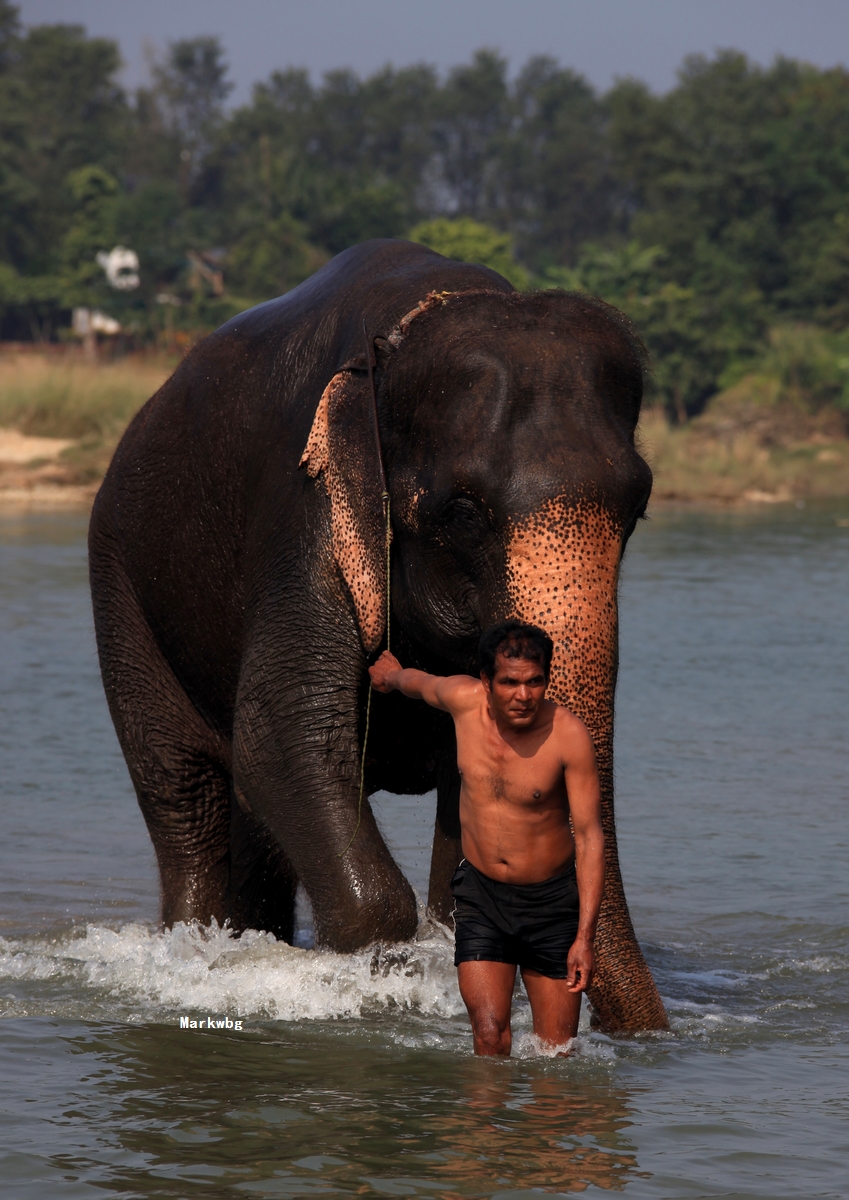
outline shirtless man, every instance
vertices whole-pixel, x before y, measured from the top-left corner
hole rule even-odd
[[[369,669],[374,687],[381,692],[396,690],[453,715],[461,782],[460,811],[463,859],[452,880],[459,987],[471,1021],[477,1055],[510,1055],[511,1046],[511,999],[518,965],[531,1004],[534,1033],[549,1046],[563,1045],[577,1033],[582,993],[588,986],[593,968],[593,942],[603,890],[604,865],[599,786],[593,744],[581,719],[545,698],[554,643],[541,629],[509,620],[485,632],[479,646],[480,679],[464,675],[440,677],[403,667],[388,651]]]

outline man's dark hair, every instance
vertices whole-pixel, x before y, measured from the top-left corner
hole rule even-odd
[[[510,659],[526,659],[539,662],[547,680],[549,676],[554,645],[551,638],[539,627],[511,619],[496,625],[485,631],[480,640],[478,652],[478,670],[490,680],[494,677],[496,655],[500,653]]]

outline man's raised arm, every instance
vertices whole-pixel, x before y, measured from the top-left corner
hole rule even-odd
[[[403,668],[398,660],[388,651],[384,651],[375,664],[369,668],[372,685],[379,692],[388,693],[396,689],[409,698],[420,699],[435,708],[450,712],[455,706],[452,702],[455,698],[458,690],[475,682],[471,677],[463,676],[444,677],[432,675],[420,670]]]
[[[579,925],[576,938],[567,958],[567,975],[570,992],[584,991],[590,982],[594,963],[593,944],[604,887],[604,837],[601,824],[600,789],[594,749],[588,731],[579,719],[569,714],[567,721],[566,766],[565,777],[575,844],[575,860],[580,909]]]

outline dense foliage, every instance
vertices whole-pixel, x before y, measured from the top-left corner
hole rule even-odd
[[[718,387],[791,352],[802,356],[804,377],[826,382],[809,389],[810,403],[847,404],[849,371],[843,334],[849,321],[849,73],[781,59],[765,70],[732,51],[685,60],[675,89],[661,97],[629,79],[600,96],[580,75],[547,58],[533,58],[511,82],[504,59],[485,49],[443,79],[426,64],[360,78],[351,71],[332,71],[317,85],[304,71],[283,69],[255,87],[251,103],[228,112],[229,82],[221,47],[213,37],[176,42],[152,72],[151,84],[130,97],[117,85],[118,47],[71,24],[22,29],[14,5],[0,0],[0,314],[3,337],[45,339],[67,336],[73,307],[101,308],[142,339],[211,327],[239,309],[296,285],[330,256],[367,237],[411,235],[453,256],[487,262],[520,286],[584,287],[623,307],[636,321],[653,355],[656,391],[679,420],[697,411]],[[140,260],[138,287],[112,287],[98,259],[117,246],[132,248]]]

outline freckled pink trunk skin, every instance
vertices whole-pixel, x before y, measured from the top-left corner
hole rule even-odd
[[[613,705],[618,656],[617,582],[621,547],[621,528],[605,510],[589,502],[570,505],[557,498],[514,527],[508,550],[508,586],[513,616],[543,627],[555,641],[549,697],[577,714],[588,727],[595,746],[600,777],[606,864],[605,889],[595,946],[597,966],[589,992],[595,1023],[607,1031],[632,1031],[669,1028],[665,1010],[635,936],[622,885],[615,828],[613,784]]]

